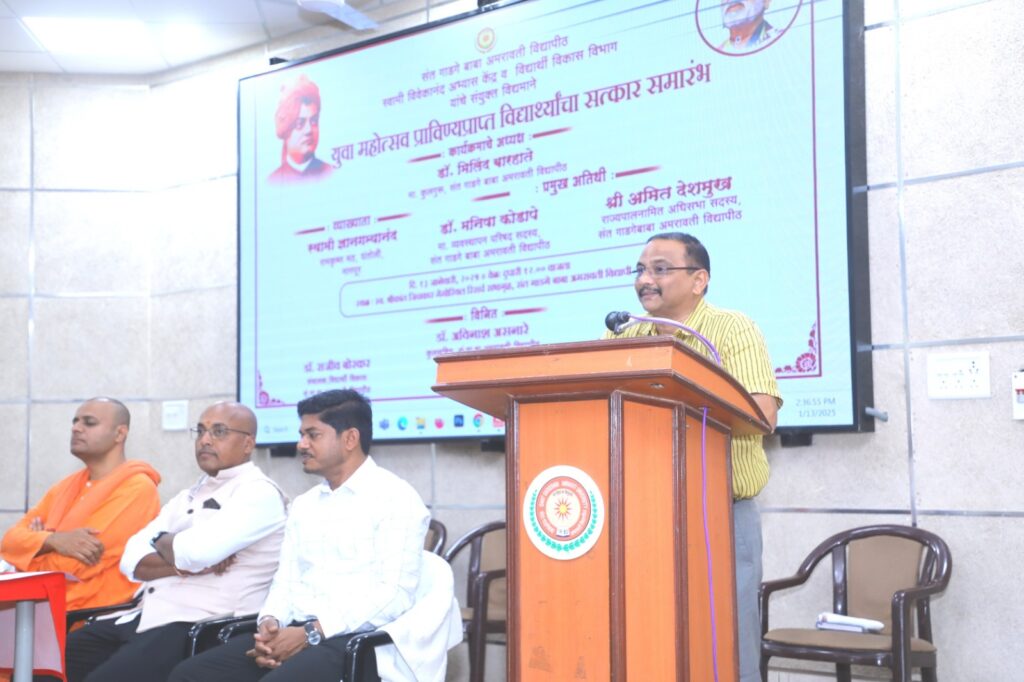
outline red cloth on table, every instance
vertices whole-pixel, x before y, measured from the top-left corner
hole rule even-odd
[[[48,572],[44,573],[16,573],[0,575],[0,612],[4,616],[0,625],[0,642],[7,642],[0,645],[0,670],[8,673],[12,672],[14,651],[14,620],[15,602],[24,600],[47,601],[52,622],[52,632],[39,630],[45,625],[38,616],[35,621],[36,632],[35,637],[36,642],[47,637],[55,637],[59,658],[59,670],[49,667],[36,668],[34,673],[53,675],[64,680],[64,654],[66,634],[65,607],[65,575],[60,572]],[[10,627],[10,633],[5,633],[8,623]],[[34,646],[34,655],[40,647]]]

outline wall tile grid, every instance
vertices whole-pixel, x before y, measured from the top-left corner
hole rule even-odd
[[[149,287],[154,297],[177,292],[229,287],[233,289],[237,278],[237,195],[235,174],[173,187],[149,196],[151,219],[153,223],[152,238],[148,248],[151,261]],[[206,166],[213,171],[218,164],[212,158]]]
[[[0,155],[0,188],[26,188],[30,185],[31,171],[31,126],[30,89],[27,77],[17,77],[13,78],[8,75],[0,82],[0,127],[5,133],[4,155]]]
[[[149,260],[146,247],[155,232],[149,218],[149,194],[140,192],[72,191],[36,192],[33,233],[35,256],[35,295],[42,296],[113,294],[123,296],[148,297]]]
[[[0,317],[3,321],[4,330],[0,337],[0,401],[9,400],[24,401],[28,393],[28,315],[29,304],[27,298],[0,298]]]
[[[5,484],[0,486],[0,520],[5,519],[7,514],[25,510],[25,487],[23,483],[25,479],[27,438],[25,427],[27,419],[27,407],[23,404],[0,404],[0,442],[4,442],[4,452],[0,460],[0,478]]]
[[[37,76],[32,98],[32,129],[34,190],[99,190],[132,191],[151,189],[153,184],[154,155],[154,141],[159,135],[153,135],[148,85],[135,83],[118,84],[94,83],[86,79],[74,82],[58,77]]]
[[[21,190],[0,190],[0,238],[5,247],[0,250],[0,296],[27,295],[29,288],[29,250],[31,219],[31,198],[29,192]]]
[[[870,258],[874,352],[875,405],[891,415],[873,434],[816,436],[811,449],[769,448],[774,477],[763,494],[766,579],[791,574],[808,548],[835,530],[870,523],[914,523],[944,536],[954,555],[951,587],[932,604],[942,677],[967,682],[1014,678],[1016,673],[1004,652],[1014,648],[1008,639],[1024,610],[1003,588],[1012,581],[1003,568],[1021,540],[1020,472],[1006,458],[1019,450],[1024,424],[1010,420],[1010,372],[1024,366],[1024,298],[1017,293],[1024,276],[1024,251],[1016,246],[1022,226],[1022,170],[1024,149],[1013,118],[998,113],[1018,94],[1024,50],[977,41],[983,26],[1022,18],[1024,7],[1004,0],[968,0],[941,2],[867,0],[865,24],[882,23],[866,33]],[[987,350],[991,359],[991,399],[937,400],[927,397],[927,358],[930,353]],[[828,580],[799,591],[772,611],[772,625],[808,623]],[[781,682],[832,679],[829,666],[781,659],[773,662],[771,679]],[[855,667],[855,678],[879,678],[880,672]],[[898,25],[886,6],[899,8]]]
[[[933,3],[926,0],[900,3],[902,15],[909,18],[902,21],[897,68],[901,82],[902,96],[899,124],[906,178],[913,178],[1021,162],[1024,143],[1019,133],[1016,117],[1004,114],[1020,110],[1024,98],[1024,72],[1018,67],[1024,60],[1024,46],[1018,41],[1003,42],[981,38],[994,26],[1020,26],[1024,18],[1024,5],[1014,0],[970,1]]]

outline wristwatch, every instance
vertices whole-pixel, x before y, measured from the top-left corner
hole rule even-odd
[[[156,542],[164,535],[169,533],[166,531],[161,531],[151,538],[150,545],[155,548],[156,546]]]
[[[309,646],[315,646],[321,643],[323,639],[323,635],[320,630],[316,627],[316,619],[312,619],[305,622],[304,627],[306,635],[306,639]]]

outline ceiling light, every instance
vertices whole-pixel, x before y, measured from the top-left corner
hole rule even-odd
[[[60,17],[25,17],[21,19],[45,49],[54,54],[133,58],[143,55],[156,55],[151,36],[143,21]]]

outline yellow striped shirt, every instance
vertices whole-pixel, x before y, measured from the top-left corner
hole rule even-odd
[[[718,308],[709,304],[702,298],[693,312],[683,323],[707,338],[716,348],[721,358],[723,367],[750,393],[759,393],[774,396],[781,408],[782,401],[762,333],[755,323],[743,313]],[[739,435],[732,438],[733,488],[734,499],[752,498],[760,492],[768,481],[769,468],[763,445],[763,437],[759,435]],[[620,334],[606,332],[603,338],[622,338],[658,335],[656,327],[653,323],[639,323],[627,328]],[[697,338],[687,332],[678,329],[674,334],[692,349],[712,360],[711,353]]]

